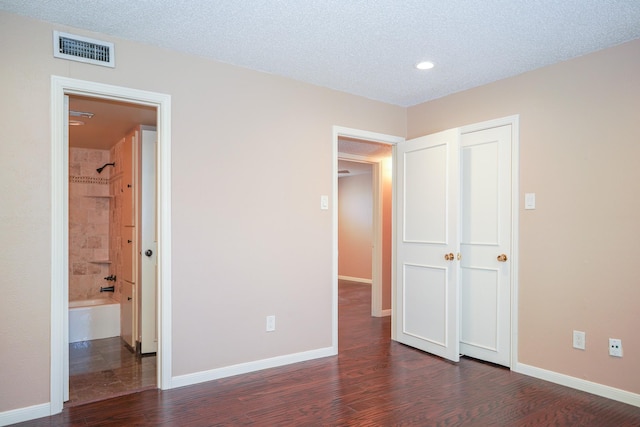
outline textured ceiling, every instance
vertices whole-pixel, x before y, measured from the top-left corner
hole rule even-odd
[[[89,1],[83,0],[0,0],[0,9],[45,20],[211,58],[220,61],[279,75],[402,106],[409,106],[521,73],[640,37],[640,0],[634,0],[324,0],[172,0],[142,1],[120,0]],[[414,64],[422,60],[433,61],[435,68],[428,71],[416,71]]]

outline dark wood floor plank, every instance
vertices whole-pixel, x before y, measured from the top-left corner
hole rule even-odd
[[[324,358],[166,391],[148,390],[99,402],[65,408],[63,414],[19,424],[23,426],[175,426],[186,427],[221,426],[552,426],[611,427],[640,426],[640,408],[596,396],[512,372],[508,369],[466,358],[457,363],[451,363],[390,340],[390,318],[370,318],[370,285],[340,284],[339,337],[339,356]],[[85,360],[77,365],[78,370],[93,366],[91,351],[87,350]]]

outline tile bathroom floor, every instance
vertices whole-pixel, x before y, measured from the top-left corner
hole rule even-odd
[[[70,343],[69,347],[69,401],[64,405],[71,406],[91,402],[132,393],[137,391],[156,388],[156,355],[141,357],[136,355],[125,346],[120,337]]]

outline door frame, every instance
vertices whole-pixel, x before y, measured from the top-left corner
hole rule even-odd
[[[156,107],[158,136],[157,171],[158,198],[157,202],[158,222],[158,341],[157,386],[161,389],[171,388],[171,191],[171,95],[51,75],[51,82],[51,288],[50,355],[50,415],[59,413],[63,410],[65,385],[68,381],[68,208],[68,140],[65,136],[64,95],[78,95],[96,98],[121,101]]]
[[[332,251],[332,345],[335,351],[338,352],[338,173],[338,156],[347,160],[355,160],[355,158],[349,159],[338,151],[338,141],[340,137],[353,138],[361,140],[386,144],[392,146],[392,163],[395,156],[395,145],[406,138],[339,126],[333,126],[333,155],[332,178],[333,182],[332,195],[332,222],[333,226],[332,233],[333,246]],[[373,163],[374,185],[374,217],[373,221],[375,250],[372,254],[372,315],[384,315],[382,311],[382,287],[380,282],[382,265],[382,236],[381,229],[382,225],[381,210],[382,201],[380,196],[381,186],[380,163]],[[392,274],[392,289],[394,288],[393,281],[393,271]],[[394,256],[392,248],[392,261]],[[395,226],[392,225],[392,233]],[[370,163],[372,161],[364,161]]]

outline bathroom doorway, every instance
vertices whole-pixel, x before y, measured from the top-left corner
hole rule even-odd
[[[155,269],[155,230],[145,230],[150,237],[144,249],[150,255],[143,257],[142,218],[155,218],[155,156],[157,107],[97,98],[72,95],[68,97],[69,109],[69,288],[69,406],[156,387],[156,353],[157,344],[155,271],[151,274],[142,264],[149,263]],[[146,331],[144,354],[141,337],[144,323]],[[143,194],[144,189],[152,194]]]
[[[171,220],[170,216],[171,180],[171,96],[164,94],[56,76],[51,77],[51,133],[52,137],[51,178],[52,203],[51,216],[52,229],[51,250],[51,353],[50,412],[54,414],[61,412],[65,401],[69,400],[69,211],[69,95],[151,107],[155,109],[157,122],[156,179],[157,261],[157,364],[155,386],[162,389],[171,388],[171,273]],[[108,169],[116,165],[100,165]]]

